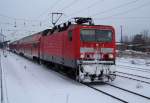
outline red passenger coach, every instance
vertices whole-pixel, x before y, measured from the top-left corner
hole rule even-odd
[[[62,25],[55,26],[52,30],[49,29],[33,35],[31,36],[26,37],[18,41],[19,50],[18,51],[24,55],[30,57],[35,58],[39,60],[44,61],[57,65],[62,67],[60,68],[75,76],[78,81],[83,82],[84,82],[107,81],[116,79],[115,78],[115,70],[111,67],[116,64],[115,63],[115,48],[116,50],[115,41],[115,32],[113,27],[112,26],[100,25],[94,25],[91,18],[75,18],[75,24],[70,23],[72,22],[65,23]],[[12,49],[16,49],[15,47]]]
[[[25,56],[32,59],[36,59],[38,60],[40,56],[40,42],[41,44],[40,40],[43,35],[47,34],[50,29],[49,29],[42,31],[38,33],[36,33],[32,35],[28,36],[16,41],[11,43],[9,46],[11,50],[12,51]]]

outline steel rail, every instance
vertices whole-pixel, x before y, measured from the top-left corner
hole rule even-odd
[[[103,91],[93,87],[85,83],[79,82],[76,80],[71,76],[70,76],[66,73],[59,71],[56,70],[58,69],[51,69],[54,71],[57,73],[58,73],[76,82],[80,84],[88,87],[96,91],[111,97],[123,103],[129,103],[129,102],[115,96]]]
[[[116,76],[125,78],[137,81],[148,84],[150,85],[150,82],[145,81],[133,78],[120,75],[116,74]]]
[[[121,65],[117,65],[115,66],[126,67],[126,69],[138,71],[146,73],[144,72],[149,73],[150,73],[150,70],[139,69],[139,68],[127,66]],[[123,69],[125,69],[124,67]]]
[[[126,89],[120,87],[112,84],[106,83],[104,83],[108,85],[119,89],[130,93],[133,94],[135,94],[136,95],[144,98],[150,100],[150,97],[137,93]]]
[[[85,85],[90,88],[102,93],[115,99],[120,101],[124,103],[130,103],[122,99],[108,93],[98,89],[84,83],[81,84]]]
[[[129,75],[142,78],[146,79],[150,79],[149,77],[146,77],[138,75],[128,73],[117,71],[115,72],[122,74]]]
[[[138,67],[129,66],[123,65],[116,65],[118,66],[122,66],[131,68],[135,68],[139,70],[143,70],[148,71],[150,72],[150,69],[146,69]]]

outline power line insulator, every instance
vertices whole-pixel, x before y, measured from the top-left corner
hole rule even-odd
[[[40,26],[41,28],[42,24],[40,21]]]
[[[15,20],[14,25],[15,29],[17,27],[16,22]]]
[[[24,26],[26,26],[26,23],[24,21]]]

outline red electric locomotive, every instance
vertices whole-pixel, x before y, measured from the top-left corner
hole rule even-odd
[[[70,22],[65,23],[62,25],[58,25],[51,29],[46,30],[31,36],[26,37],[18,41],[17,40],[18,44],[20,50],[18,50],[20,53],[29,57],[35,58],[39,60],[45,61],[61,66],[61,68],[75,76],[78,81],[83,82],[84,82],[107,81],[116,79],[115,78],[115,72],[114,68],[110,68],[115,64],[115,48],[116,50],[115,41],[115,31],[113,27],[112,26],[100,25],[94,25],[91,18],[81,18],[77,17],[76,19],[75,17],[75,25]],[[12,46],[15,47],[17,46]]]

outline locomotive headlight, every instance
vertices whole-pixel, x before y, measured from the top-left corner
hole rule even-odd
[[[81,54],[80,57],[81,58],[83,59],[85,56],[84,54]]]
[[[110,59],[113,59],[114,58],[113,54],[110,54],[108,55]]]

